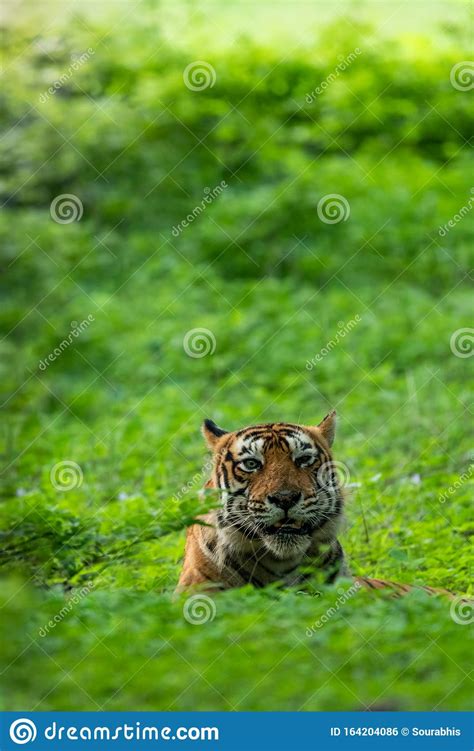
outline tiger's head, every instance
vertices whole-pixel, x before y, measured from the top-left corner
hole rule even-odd
[[[222,508],[218,515],[219,527],[236,530],[247,539],[258,543],[279,559],[291,557],[308,549],[315,534],[335,531],[342,516],[343,498],[334,467],[331,450],[335,435],[336,413],[331,411],[318,426],[304,426],[288,423],[264,424],[252,426],[232,432],[221,429],[212,420],[205,420],[202,429],[206,442],[213,454],[213,471],[206,487],[219,489],[222,500]]]

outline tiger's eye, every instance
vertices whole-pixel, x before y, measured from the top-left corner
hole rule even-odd
[[[256,459],[246,459],[241,462],[241,464],[244,470],[250,471],[254,471],[260,468],[262,465],[260,461]]]

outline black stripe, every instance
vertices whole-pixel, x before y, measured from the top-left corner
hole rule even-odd
[[[231,510],[234,504],[237,497],[236,495],[230,493],[228,498],[226,499],[225,506],[227,511]]]
[[[377,587],[373,584],[372,583],[370,579],[368,579],[364,578],[363,580],[369,587],[373,589],[377,589]]]
[[[213,554],[216,548],[217,540],[214,538],[213,538],[208,541],[205,542],[205,545],[208,550]]]
[[[343,554],[342,548],[338,542],[335,548],[331,547],[326,553],[323,557],[321,563],[322,567],[330,566],[338,561],[342,558]]]
[[[285,436],[277,436],[277,443],[280,448],[286,453],[287,453],[291,450],[289,444],[286,439]]]
[[[226,489],[229,489],[230,485],[229,484],[229,478],[227,469],[225,465],[226,464],[222,464],[220,468],[221,469],[224,480],[224,484]]]
[[[336,539],[334,546],[330,549],[329,554],[325,561],[322,563],[322,567],[329,570],[329,574],[327,578],[327,582],[330,583],[334,582],[337,578],[340,570],[340,565],[343,561],[344,557],[344,552],[340,543]]]
[[[236,437],[239,437],[245,435],[245,439],[246,438],[250,439],[257,436],[260,436],[265,433],[269,435],[270,429],[269,431],[269,426],[257,426],[254,428],[252,427],[251,429],[247,428],[241,430],[236,433]]]

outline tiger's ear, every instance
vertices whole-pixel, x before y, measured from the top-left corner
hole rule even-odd
[[[214,448],[219,438],[227,433],[228,431],[222,429],[217,426],[212,420],[206,419],[203,424],[201,430],[206,442],[207,446],[212,449]]]
[[[318,428],[327,442],[330,447],[331,447],[334,441],[336,430],[336,411],[332,410],[331,412],[327,414],[323,420],[319,423]]]

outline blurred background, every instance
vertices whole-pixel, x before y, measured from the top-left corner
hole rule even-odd
[[[471,292],[473,191],[469,153],[472,70],[467,6],[456,2],[279,3],[125,2],[10,2],[2,9],[3,69],[0,191],[2,202],[2,479],[3,661],[6,709],[467,709],[471,689],[466,671],[466,627],[446,600],[414,595],[401,602],[359,594],[311,635],[311,625],[334,604],[337,593],[322,589],[319,598],[274,590],[227,592],[204,623],[190,623],[171,594],[177,580],[186,524],[210,502],[197,497],[206,476],[200,424],[208,416],[229,430],[261,421],[317,422],[333,407],[340,415],[335,450],[349,492],[348,524],[343,541],[355,573],[468,591],[472,526],[468,511],[472,461],[469,439],[468,365],[472,347]]]

